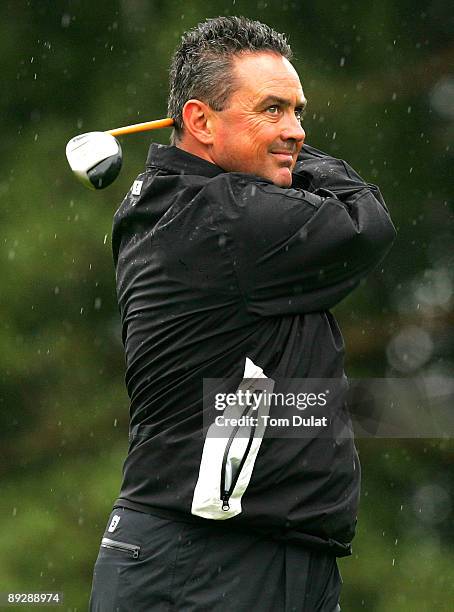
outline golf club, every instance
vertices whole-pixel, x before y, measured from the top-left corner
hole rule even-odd
[[[90,132],[73,137],[66,146],[66,157],[73,172],[86,187],[97,190],[105,188],[113,182],[120,172],[122,164],[122,152],[120,144],[115,137],[133,133],[173,126],[173,119],[167,118],[117,128],[103,132],[98,131]]]

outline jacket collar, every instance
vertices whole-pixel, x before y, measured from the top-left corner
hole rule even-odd
[[[198,175],[210,178],[214,177],[224,172],[220,167],[197,156],[189,153],[175,146],[152,143],[149,150],[146,165],[152,166],[169,171],[174,174],[179,174]]]

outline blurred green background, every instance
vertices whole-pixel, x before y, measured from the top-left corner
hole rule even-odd
[[[118,180],[103,192],[89,192],[73,178],[63,153],[68,139],[81,132],[106,129],[165,116],[169,58],[183,31],[209,16],[241,14],[262,20],[288,35],[309,105],[305,125],[308,143],[349,161],[365,179],[380,186],[399,232],[397,242],[385,261],[356,292],[335,309],[347,344],[347,371],[350,376],[416,376],[427,374],[452,378],[454,358],[453,303],[454,286],[452,180],[454,121],[454,75],[453,10],[448,0],[386,0],[366,2],[247,1],[97,0],[54,2],[3,1],[0,6],[0,52],[2,73],[0,158],[1,279],[0,322],[0,407],[1,474],[0,591],[64,591],[66,611],[86,610],[99,541],[119,487],[128,434],[128,400],[123,384],[124,367],[110,243],[112,215],[145,161],[150,134],[123,137],[124,167]],[[451,439],[357,440],[363,469],[363,494],[353,556],[339,562],[344,581],[341,603],[345,612],[445,611],[454,609],[454,445]],[[170,131],[161,131],[152,138],[166,144]]]

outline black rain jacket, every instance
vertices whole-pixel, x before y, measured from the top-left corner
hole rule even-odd
[[[115,504],[177,520],[210,522],[228,528],[263,530],[274,537],[301,541],[304,545],[330,551],[339,556],[348,555],[355,530],[360,482],[360,467],[352,435],[345,435],[348,411],[341,398],[323,408],[330,426],[321,433],[320,427],[302,437],[270,436],[268,427],[231,428],[224,437],[209,437],[204,379],[226,380],[226,388],[233,392],[257,380],[256,389],[283,389],[288,379],[344,379],[343,362],[344,342],[330,309],[338,303],[382,260],[396,234],[378,187],[365,183],[349,165],[304,144],[294,171],[292,189],[280,188],[262,177],[224,170],[176,147],[151,144],[145,172],[140,174],[113,218],[113,250],[126,359],[126,384],[130,399],[130,447],[124,466],[122,490]],[[276,408],[263,408],[270,416]],[[234,439],[240,430],[244,439]]]

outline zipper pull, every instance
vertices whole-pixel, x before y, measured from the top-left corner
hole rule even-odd
[[[230,508],[230,506],[228,502],[229,498],[229,496],[227,492],[225,492],[222,497],[222,510],[224,511],[228,511]]]

